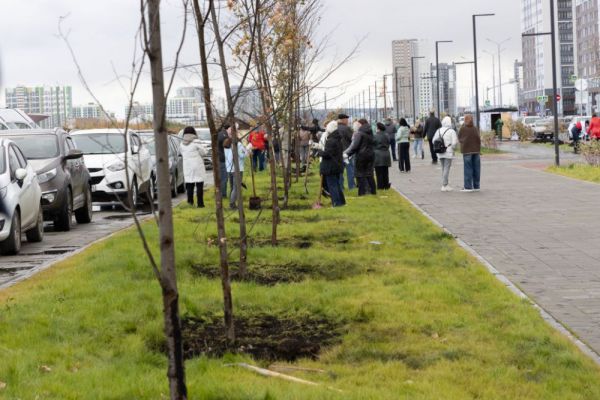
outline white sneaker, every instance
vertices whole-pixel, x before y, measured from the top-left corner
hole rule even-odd
[[[468,189],[464,188],[459,191],[464,192],[471,192],[475,191],[472,189]]]
[[[474,192],[480,192],[480,189],[473,189]]]
[[[454,190],[453,189],[450,185],[447,185],[442,187],[442,191],[446,192],[450,192]]]

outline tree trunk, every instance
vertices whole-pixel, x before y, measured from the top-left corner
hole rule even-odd
[[[213,163],[213,173],[215,188],[215,199],[219,249],[220,253],[220,264],[221,280],[224,304],[224,319],[227,339],[233,343],[235,340],[235,333],[233,321],[234,316],[233,311],[231,287],[230,281],[228,260],[227,245],[223,207],[223,194],[220,190],[220,184],[221,180],[226,178],[220,176],[220,171],[218,145],[218,133],[212,107],[210,83],[208,68],[208,58],[206,48],[205,30],[206,18],[201,11],[198,0],[193,0],[193,5],[199,43],[200,56],[203,84],[203,89],[207,119],[211,134],[212,159]],[[209,3],[209,8],[215,7],[212,0]]]
[[[161,259],[160,280],[163,300],[164,328],[167,341],[168,363],[168,376],[171,400],[181,400],[187,398],[181,329],[178,305],[178,293],[175,264],[174,237],[168,156],[168,137],[165,118],[166,105],[163,70],[160,23],[160,0],[149,0],[147,5],[149,29],[147,49],[150,62],[152,82],[154,113],[153,125],[156,148],[156,164],[158,187],[159,228],[160,255]]]

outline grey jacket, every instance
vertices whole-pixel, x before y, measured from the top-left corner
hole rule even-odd
[[[374,167],[391,167],[391,157],[389,149],[389,139],[388,134],[384,131],[378,131],[375,135],[374,139],[375,141],[375,160]]]

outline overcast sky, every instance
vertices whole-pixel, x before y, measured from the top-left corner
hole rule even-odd
[[[478,31],[479,49],[496,53],[498,48],[485,40],[489,38],[498,41],[511,38],[502,54],[502,76],[504,82],[513,77],[513,61],[521,58],[520,37],[520,0],[489,1],[475,0],[421,0],[414,2],[399,0],[323,0],[323,16],[317,37],[328,37],[329,47],[324,65],[335,59],[340,59],[352,49],[360,39],[364,38],[354,58],[340,69],[325,85],[331,86],[350,81],[342,90],[329,89],[330,106],[342,104],[355,94],[373,84],[377,78],[380,85],[384,74],[392,71],[391,41],[397,39],[416,38],[422,40],[422,53],[434,62],[435,40],[454,40],[453,44],[440,46],[440,62],[473,60],[471,15],[475,13],[497,13],[495,17],[480,19]],[[81,84],[65,44],[57,37],[59,17],[68,16],[63,23],[88,83],[107,108],[121,115],[128,98],[116,79],[116,75],[123,76],[122,83],[127,86],[135,34],[139,18],[138,0],[0,0],[0,58],[2,94],[0,104],[4,104],[4,88],[19,85],[73,85],[74,104],[83,104],[92,100]],[[163,0],[162,14],[165,65],[169,64],[179,40],[183,18],[179,0]],[[458,91],[459,103],[468,104],[470,88],[470,67],[465,66],[458,69],[459,86]],[[492,79],[491,56],[480,52],[480,87],[491,86]],[[189,35],[181,60],[189,65],[198,61],[198,50],[194,35]],[[193,71],[187,70],[178,75],[176,85],[200,85],[200,77]],[[144,79],[137,97],[138,101],[149,101],[151,96],[149,79]],[[504,92],[505,101],[514,98],[514,86],[505,86]],[[314,94],[318,99],[323,97],[323,91]]]

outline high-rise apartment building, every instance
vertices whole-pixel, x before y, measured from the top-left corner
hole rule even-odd
[[[522,37],[523,67],[523,102],[520,106],[526,108],[530,114],[536,114],[552,108],[552,58],[551,39],[546,36]],[[556,13],[555,27],[557,34],[556,50],[557,54],[557,88],[561,96],[558,112],[567,115],[575,114],[575,90],[573,80],[576,62],[575,57],[574,14],[575,0],[554,0]],[[540,33],[547,32],[550,28],[550,2],[537,0],[521,0],[521,11],[522,33]],[[537,98],[544,95],[549,97],[546,104],[539,105]]]
[[[576,50],[577,71],[576,76],[588,82],[588,89],[578,94],[577,106],[581,108],[581,112],[589,115],[593,111],[598,111],[597,103],[600,101],[600,96],[596,101],[596,98],[600,93],[600,0],[577,0],[575,8]],[[597,106],[593,110],[588,104],[588,94],[591,95],[592,104]]]
[[[457,112],[456,73],[456,68],[454,64],[440,63],[437,69],[435,65],[430,65],[430,75],[435,78],[437,70],[439,69],[439,78],[433,80],[432,97],[433,107],[431,108],[437,109],[438,106],[436,82],[439,84],[439,89],[440,99],[439,103],[441,114],[451,115],[455,116]]]
[[[415,114],[413,110],[413,95],[416,106],[419,107],[419,78],[420,74],[419,63],[420,59],[414,59],[414,74],[416,82],[412,83],[412,57],[419,57],[419,47],[418,42],[414,39],[407,39],[403,40],[396,40],[392,41],[393,76],[395,88],[394,93],[394,106],[397,110],[397,115],[411,117]],[[417,115],[421,114],[417,107]]]
[[[419,97],[418,108],[420,111],[419,115],[421,116],[429,110],[435,108],[433,101],[433,89],[435,86],[435,76],[430,71],[420,73],[419,80]]]
[[[32,87],[18,86],[14,88],[7,88],[5,91],[5,100],[7,108],[18,108],[29,114],[38,114],[48,116],[38,124],[43,128],[50,128],[66,126],[67,120],[71,117],[72,107],[72,88],[69,86],[38,86]]]
[[[167,120],[187,125],[195,125],[200,123],[206,121],[206,115],[202,87],[182,87],[177,89],[175,96],[168,99],[167,106],[167,112],[166,116]]]

